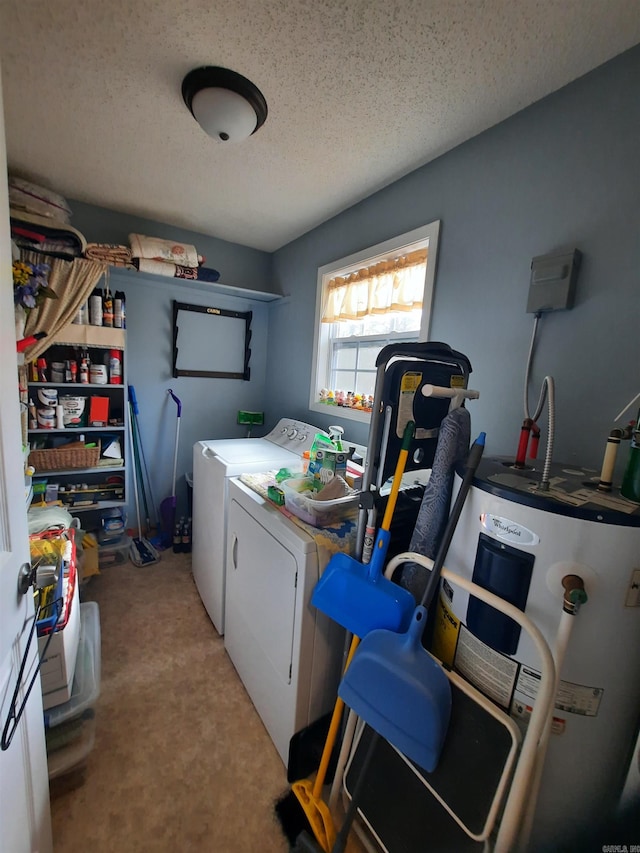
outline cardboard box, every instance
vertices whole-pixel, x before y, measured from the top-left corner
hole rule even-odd
[[[69,607],[68,615],[65,626],[54,633],[47,649],[46,656],[42,661],[40,670],[43,699],[43,709],[45,710],[68,701],[71,697],[80,633],[79,585],[74,565],[69,581],[73,583],[73,589],[69,594],[67,606]],[[40,656],[42,657],[49,635],[38,636],[38,645]]]
[[[90,426],[107,426],[109,417],[109,397],[90,396],[90,402],[88,424]]]
[[[348,453],[341,451],[335,451],[324,449],[316,451],[316,456],[314,462],[310,464],[309,471],[313,473],[313,487],[315,491],[319,491],[335,476],[340,476],[345,478],[347,467]]]

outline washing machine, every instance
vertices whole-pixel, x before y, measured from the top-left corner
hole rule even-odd
[[[229,480],[229,503],[226,551],[227,577],[225,631],[225,647],[284,764],[288,763],[289,741],[295,733],[331,710],[337,693],[345,641],[344,630],[310,605],[311,594],[323,567],[315,540],[312,535],[288,518],[273,505],[236,478]]]
[[[195,442],[193,450],[193,496],[192,569],[195,582],[203,603],[218,633],[225,634],[225,559],[228,497],[228,483],[230,478],[245,473],[252,473],[285,467],[300,471],[302,454],[310,449],[316,434],[325,432],[299,420],[282,418],[272,431],[262,438],[220,439]]]

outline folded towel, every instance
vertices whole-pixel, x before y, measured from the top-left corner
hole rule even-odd
[[[197,280],[212,283],[219,281],[220,274],[216,269],[200,266],[197,270]]]
[[[197,279],[197,268],[185,266],[165,261],[151,259],[139,258],[134,257],[132,261],[134,265],[140,272],[169,277],[174,277],[195,280]]]
[[[122,245],[99,243],[88,243],[85,255],[88,259],[106,263],[111,266],[130,268],[134,268],[129,247]]]
[[[220,274],[218,271],[211,268],[199,267],[191,267],[173,263],[151,259],[137,258],[132,258],[132,265],[141,272],[168,277],[184,279],[196,281],[197,280],[213,283],[219,280]]]
[[[70,219],[71,211],[65,198],[49,189],[15,176],[8,176],[8,190],[10,206],[15,209],[24,211],[56,220],[68,224]]]
[[[83,254],[87,245],[84,236],[76,229],[64,222],[10,207],[10,220],[13,239],[20,247],[65,258],[72,259]]]
[[[167,261],[187,267],[196,268],[204,259],[198,255],[196,248],[192,245],[131,233],[129,239],[133,258]]]

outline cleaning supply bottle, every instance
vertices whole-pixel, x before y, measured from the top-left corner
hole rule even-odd
[[[87,300],[79,308],[72,322],[74,324],[85,325],[89,323],[89,305]]]
[[[28,406],[29,424],[29,429],[37,429],[38,427],[36,408],[32,398],[29,398]]]
[[[106,287],[103,296],[103,325],[107,327],[113,327],[114,323],[114,318],[113,297],[108,287]]]
[[[103,326],[102,294],[102,290],[100,288],[96,288],[92,293],[89,302],[90,324],[96,326]]]
[[[113,384],[117,385],[122,384],[122,370],[121,351],[116,349],[111,349],[109,352],[109,384]]]
[[[116,328],[124,328],[124,294],[116,290],[114,298],[114,304],[113,326]]]

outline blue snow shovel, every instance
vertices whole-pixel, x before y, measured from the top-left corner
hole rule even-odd
[[[339,695],[356,714],[403,754],[428,772],[432,772],[437,765],[448,728],[451,710],[451,689],[449,681],[442,667],[422,646],[421,642],[426,622],[427,609],[438,587],[439,577],[452,537],[484,448],[485,434],[481,433],[469,451],[464,477],[446,526],[421,603],[415,608],[410,626],[403,634],[387,630],[375,630],[364,637],[339,687]]]

